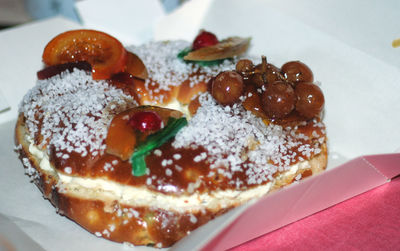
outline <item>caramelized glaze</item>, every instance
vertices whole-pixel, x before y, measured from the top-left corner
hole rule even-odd
[[[101,178],[127,185],[146,188],[153,191],[175,196],[197,192],[201,193],[219,190],[232,189],[237,189],[235,183],[230,182],[233,180],[239,180],[244,183],[247,177],[245,168],[241,171],[236,171],[231,179],[221,175],[209,167],[211,163],[207,160],[195,161],[195,157],[206,151],[203,147],[199,146],[195,149],[189,148],[183,148],[175,149],[169,141],[158,149],[163,154],[152,153],[146,157],[147,168],[149,169],[149,175],[138,177],[132,176],[132,167],[129,160],[123,161],[118,157],[105,153],[94,156],[90,154],[84,157],[79,154],[62,151],[63,154],[68,154],[69,158],[65,159],[61,157],[57,157],[54,151],[51,151],[50,160],[59,172],[65,172],[65,168],[70,167],[72,171],[70,175],[75,176],[91,178]],[[305,144],[314,145],[319,145],[318,138],[324,135],[324,127],[315,127],[316,121],[311,120],[301,125],[297,125],[299,132],[310,138],[302,140],[300,146],[295,149],[296,155],[295,160],[290,164],[295,164],[302,160],[310,159],[314,156],[314,152],[309,156],[304,155],[298,148]],[[191,185],[196,184],[196,189],[191,191],[187,188]],[[255,184],[241,187],[242,190],[255,186]],[[152,183],[148,185],[146,181],[150,176]],[[242,163],[244,165],[249,162],[246,161]]]

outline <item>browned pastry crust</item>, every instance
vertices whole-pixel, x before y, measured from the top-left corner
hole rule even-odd
[[[15,130],[15,141],[20,158],[32,180],[57,209],[59,213],[66,216],[97,236],[118,242],[127,242],[137,245],[153,245],[157,247],[169,247],[198,227],[234,207],[322,171],[327,167],[327,153],[325,127],[317,118],[288,128],[271,125],[241,108],[219,106],[206,94],[197,99],[199,108],[184,132],[172,142],[168,142],[146,157],[148,174],[140,177],[133,176],[131,163],[104,151],[104,136],[112,118],[117,114],[130,108],[151,103],[164,104],[177,99],[181,105],[186,105],[200,92],[206,92],[206,83],[212,72],[205,76],[197,72],[182,78],[166,78],[167,87],[160,83],[135,79],[134,88],[114,83],[92,81],[91,77],[83,72],[78,71],[66,74],[38,83],[38,88],[29,93],[23,100]],[[219,139],[217,124],[222,121],[232,130],[220,137],[225,137],[221,145],[215,144]],[[225,147],[236,139],[244,138],[252,134],[251,142],[239,142],[243,147],[237,150]],[[168,76],[176,77],[168,68],[164,70],[149,68],[150,76],[157,70]],[[192,135],[204,133],[207,137],[198,139]],[[259,150],[260,146],[266,147],[264,152],[251,152]],[[78,101],[85,100],[80,106],[70,100]],[[198,79],[189,84],[188,78]],[[200,131],[210,126],[210,131]],[[151,50],[160,49],[161,44]],[[141,55],[146,59],[146,51]],[[229,162],[218,163],[222,159]],[[90,183],[83,187],[82,182]],[[234,123],[238,123],[237,132]],[[268,133],[269,140],[263,133]],[[264,156],[265,151],[270,155]]]
[[[223,208],[213,211],[206,210],[195,212],[176,212],[147,207],[138,207],[122,204],[115,200],[110,200],[105,196],[97,199],[81,197],[74,195],[73,192],[67,193],[61,191],[57,184],[59,181],[58,175],[40,168],[40,160],[34,156],[29,151],[29,143],[25,140],[26,132],[23,115],[20,115],[15,130],[15,139],[19,155],[33,181],[42,192],[45,197],[56,207],[59,213],[66,216],[80,225],[90,232],[98,236],[117,242],[128,242],[137,245],[154,245],[158,247],[166,247],[171,245],[188,234],[189,232],[206,223],[217,216],[229,210],[231,208]],[[296,176],[302,174],[300,179],[320,173],[325,169],[327,160],[327,151],[325,142],[322,147],[322,152],[310,159],[310,167],[305,169],[299,169],[297,172],[285,177],[278,178],[274,186],[271,191],[290,184],[296,180]],[[167,227],[162,224],[168,223]]]
[[[73,220],[92,233],[117,242],[129,242],[138,245],[155,245],[160,242],[159,247],[164,246],[169,246],[186,235],[192,230],[214,218],[218,214],[223,213],[226,209],[219,212],[189,213],[168,212],[164,210],[145,207],[137,207],[121,204],[117,201],[113,200],[108,200],[107,197],[100,197],[97,199],[79,197],[71,193],[61,192],[57,185],[59,181],[58,175],[40,168],[40,160],[29,152],[29,143],[25,140],[26,132],[22,115],[20,115],[15,130],[15,137],[16,145],[20,146],[18,149],[19,156],[31,177],[33,181],[42,192],[45,197],[57,208],[58,213],[64,215]],[[160,225],[167,221],[161,219],[168,217],[168,227]],[[194,223],[189,219],[194,216],[198,220]],[[158,221],[151,219],[160,219]]]

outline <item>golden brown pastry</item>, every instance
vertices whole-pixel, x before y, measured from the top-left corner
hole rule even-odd
[[[310,89],[300,90],[303,80],[295,79],[288,82],[289,71],[279,73],[279,81],[287,84],[268,83],[266,76],[268,68],[265,62],[255,66],[237,59],[225,60],[218,65],[204,66],[185,62],[176,56],[181,51],[191,45],[183,41],[154,42],[137,47],[129,48],[129,53],[139,56],[146,68],[146,79],[123,76],[93,80],[90,70],[72,69],[38,81],[21,102],[15,134],[17,149],[29,176],[62,215],[66,216],[97,236],[119,242],[127,242],[137,245],[153,245],[157,247],[169,247],[198,227],[232,208],[324,170],[327,162],[325,127],[320,118],[321,109],[314,104],[315,113],[304,112],[302,97]],[[270,85],[279,90],[281,84],[287,99],[284,104],[277,102],[268,108],[265,91]],[[226,86],[233,88],[228,99],[223,96]],[[272,98],[280,95],[278,91],[270,91]],[[155,147],[147,149],[149,142],[156,142]],[[285,112],[275,110],[276,106],[284,107]],[[255,82],[260,73],[261,85]],[[197,106],[189,112],[190,104]]]

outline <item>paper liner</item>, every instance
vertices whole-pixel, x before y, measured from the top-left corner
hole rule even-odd
[[[4,112],[10,109],[10,107],[6,100],[1,91],[0,92],[0,113]]]
[[[0,213],[0,250],[3,251],[27,250],[34,251],[45,251],[39,245],[26,234],[15,224],[6,216]]]
[[[235,35],[252,35],[255,47],[251,48],[255,54],[265,53],[276,62],[283,62],[289,59],[300,59],[310,63],[327,96],[326,119],[330,144],[329,149],[340,153],[351,159],[362,154],[390,152],[399,147],[399,130],[393,130],[398,128],[398,98],[392,93],[398,93],[399,70],[393,66],[339,40],[334,36],[307,25],[286,13],[278,11],[271,6],[269,1],[247,1],[245,6],[242,1],[230,1],[229,13],[223,5],[228,1],[196,0],[185,6],[191,8],[192,12],[183,9],[176,11],[180,16],[170,16],[153,31],[160,38],[179,38],[192,39],[200,28],[212,28],[222,36]],[[305,180],[276,192],[256,202],[250,202],[219,217],[195,231],[171,248],[171,250],[222,250],[252,239],[307,216],[383,184],[400,173],[400,154],[370,155],[356,158],[338,166],[330,160],[330,166],[334,167],[319,175]],[[17,225],[45,248],[65,250],[85,246],[89,249],[104,250],[121,247],[121,245],[97,238],[86,232],[74,223],[58,215],[47,201],[42,200],[39,193],[23,174],[22,165],[17,163],[16,156],[11,152],[12,144],[8,129],[13,127],[9,125],[2,124],[3,134],[0,157],[5,166],[1,171],[6,171],[9,178],[3,178],[3,186],[11,189],[0,193],[11,205],[0,207],[0,213],[8,214],[12,220],[17,216],[25,215],[27,219],[39,218],[47,228],[35,228],[31,226]],[[65,30],[81,26],[60,18],[55,18],[0,33],[1,55],[9,61],[1,68],[2,91],[11,106],[11,110],[0,115],[0,123],[16,119],[18,104],[28,89],[33,86],[36,72],[41,67],[40,56],[45,45],[54,35]],[[238,17],[234,11],[235,6],[241,6],[236,11],[241,14],[246,13],[253,16],[246,19]],[[29,47],[26,46],[26,38],[34,33],[38,38],[29,42]],[[22,207],[30,205],[30,213],[26,215]],[[132,34],[123,34],[117,38],[128,37]],[[142,34],[126,40],[131,42]],[[279,34],[279,40],[269,36]],[[141,26],[139,22],[128,26]],[[138,247],[139,250],[152,248]],[[122,26],[117,32],[123,32]]]
[[[207,243],[201,248],[204,250],[224,250],[235,246],[298,220],[343,201],[386,183],[396,176],[400,174],[400,153],[393,154],[373,155],[359,157],[333,169],[327,171],[317,176],[306,179],[299,183],[283,189],[264,198],[252,205],[215,236],[211,236]]]

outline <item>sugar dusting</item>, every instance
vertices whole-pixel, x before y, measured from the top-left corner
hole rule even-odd
[[[226,60],[221,64],[204,67],[200,67],[199,65],[185,62],[176,56],[184,49],[190,46],[189,42],[181,40],[176,41],[160,41],[152,42],[136,47],[129,47],[128,49],[139,56],[145,64],[149,74],[149,78],[145,81],[145,86],[149,91],[151,98],[161,103],[163,102],[163,95],[159,95],[161,91],[167,91],[171,90],[171,87],[180,85],[184,81],[189,79],[191,87],[200,82],[206,82],[220,72],[234,69],[238,59]]]
[[[303,144],[301,140],[308,140],[307,136],[297,132],[297,128],[284,127],[272,124],[266,125],[260,118],[245,110],[240,103],[230,106],[222,106],[216,103],[210,94],[206,93],[200,96],[200,107],[187,126],[178,133],[172,145],[176,148],[202,146],[206,151],[194,157],[193,162],[208,161],[213,173],[222,174],[234,184],[238,182],[234,177],[236,171],[247,174],[246,184],[261,184],[273,179],[274,173],[288,170],[291,165],[321,151],[320,146],[325,140],[323,136],[319,137],[319,144]],[[64,152],[61,158],[66,159],[70,156],[64,153],[78,152],[84,157],[90,152],[94,156],[103,153],[105,147],[104,142],[109,124],[114,114],[137,105],[133,99],[104,81],[94,81],[86,71],[75,70],[71,73],[63,73],[46,80],[39,80],[36,86],[26,94],[20,106],[20,112],[24,113],[27,127],[33,139],[39,134],[43,136],[41,145],[50,144],[54,147],[56,152]],[[178,85],[188,78],[192,84],[209,79],[222,71],[234,69],[235,60],[227,60],[221,65],[209,67],[201,67],[183,62],[175,56],[190,43],[182,41],[172,42],[153,42],[137,47],[129,48],[139,55],[146,65],[150,78],[145,82],[148,86],[157,83],[158,89],[153,89],[155,97],[158,90],[167,90],[172,86]],[[165,169],[165,176],[172,176],[174,171],[178,171],[182,168],[173,164],[182,157],[176,153],[171,159],[165,159],[160,163]],[[112,164],[108,163],[104,166],[104,171],[114,171]],[[163,154],[158,148],[153,153],[160,158]],[[323,129],[324,124],[315,122],[315,126]],[[146,179],[146,185],[152,184],[152,179]],[[312,137],[318,138],[315,132]],[[243,184],[235,184],[239,187]]]
[[[72,73],[65,72],[45,80],[38,80],[36,85],[24,96],[18,111],[24,113],[25,117],[25,122],[31,138],[35,138],[39,133],[42,137],[41,146],[45,144],[50,144],[54,146],[56,151],[78,152],[85,157],[89,152],[95,155],[100,153],[105,150],[104,139],[107,134],[107,129],[113,115],[130,107],[137,105],[133,98],[124,94],[121,90],[117,89],[110,85],[105,81],[94,81],[89,73],[84,71],[75,69]],[[68,158],[67,153],[63,157]]]
[[[176,148],[187,147],[192,147],[196,145],[202,145],[207,151],[208,159],[211,163],[210,168],[215,169],[228,178],[231,178],[236,171],[245,171],[248,184],[260,184],[268,180],[273,180],[272,175],[278,171],[286,171],[296,160],[296,149],[300,146],[299,150],[305,155],[320,151],[319,146],[301,145],[301,139],[305,136],[296,132],[296,128],[284,127],[272,124],[266,125],[261,118],[257,117],[250,112],[245,110],[242,106],[237,104],[232,107],[218,105],[209,93],[205,93],[200,96],[199,100],[201,105],[196,114],[189,122],[188,126],[182,129],[177,135],[172,145]]]

